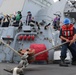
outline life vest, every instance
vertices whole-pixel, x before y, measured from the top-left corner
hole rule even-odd
[[[62,36],[63,36],[69,40],[72,40],[74,35],[74,29],[73,24],[70,24],[67,29],[66,25],[63,25],[62,28]]]

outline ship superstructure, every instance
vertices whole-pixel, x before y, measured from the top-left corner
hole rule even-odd
[[[59,33],[58,29],[56,32],[53,28],[53,20],[56,15],[60,15],[60,25],[64,24],[63,23],[63,20],[65,16],[66,13],[67,15],[70,10],[66,11],[66,6],[68,9],[67,2],[68,4],[68,0],[64,1],[65,0],[60,0],[55,3],[51,0],[52,1],[46,0],[21,0],[23,1],[19,0],[3,0],[1,5],[0,8],[1,16],[6,15],[11,15],[12,18],[14,13],[15,15],[17,11],[21,11],[22,17],[22,23],[23,25],[21,30],[18,30],[18,27],[13,27],[12,24],[13,26],[13,21],[14,20],[10,19],[10,23],[8,27],[4,27],[0,27],[0,35],[1,39],[2,39],[13,48],[18,51],[20,49],[22,49],[29,48],[32,43],[38,43],[45,44],[47,48],[48,49],[61,43],[59,37]],[[12,52],[14,51],[11,50],[7,47],[1,43],[0,48],[1,52],[0,53],[0,59],[1,63],[3,61],[13,62],[11,61],[18,62],[20,60],[19,56]],[[33,26],[33,27],[26,25],[26,20],[27,12],[30,11],[31,11],[33,18],[34,16],[35,21],[40,22],[38,23],[43,22],[43,25],[40,26],[40,30],[37,29],[37,26]],[[57,57],[58,61],[60,57],[59,54],[60,50],[58,53],[55,53],[55,50],[54,49],[49,51],[49,58],[48,56],[49,61],[52,60],[54,60],[58,55],[58,59]],[[27,36],[34,36],[35,38],[34,40],[30,40],[26,39],[24,41],[23,37],[22,39],[18,39],[21,37],[24,36],[22,37]],[[46,31],[44,27],[48,24],[50,23],[50,25],[47,29]],[[73,1],[69,1],[73,4],[75,3]],[[75,10],[75,6],[72,5],[72,8],[73,6]],[[55,56],[54,58],[54,54],[57,54]],[[71,20],[71,16],[69,16],[70,18]],[[71,58],[69,57],[68,57],[69,59]],[[70,7],[69,9],[71,9]],[[74,16],[73,18],[75,18]],[[1,25],[2,26],[2,22]],[[61,4],[62,3],[64,4]],[[36,30],[33,30],[34,29]]]

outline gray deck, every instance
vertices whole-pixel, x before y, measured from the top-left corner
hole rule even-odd
[[[61,67],[57,64],[51,64],[47,65],[30,65],[26,68],[25,73],[25,75],[76,75],[76,66],[72,66],[72,65],[68,67]],[[2,70],[7,67],[8,69],[8,67],[11,68],[15,67],[16,65],[16,64],[2,63],[0,63],[0,75],[13,75]]]

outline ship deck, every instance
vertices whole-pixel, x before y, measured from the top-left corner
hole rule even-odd
[[[47,65],[28,65],[28,66],[25,71],[25,75],[76,75],[76,66],[71,65],[68,67],[61,67],[57,64],[49,64]],[[12,75],[12,74],[4,71],[3,69],[6,68],[13,68],[18,65],[16,64],[4,63],[0,63],[0,75]]]

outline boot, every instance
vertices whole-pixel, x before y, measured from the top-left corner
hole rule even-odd
[[[11,69],[4,69],[2,70],[6,71],[10,73],[13,73],[13,70]]]
[[[65,63],[65,58],[62,58],[61,56],[61,60],[59,65],[64,67],[68,67],[68,64]]]
[[[72,65],[75,65],[76,67],[76,61],[72,61]]]
[[[25,75],[23,74],[18,74],[21,75]]]
[[[76,59],[72,58],[72,65],[76,65]]]

